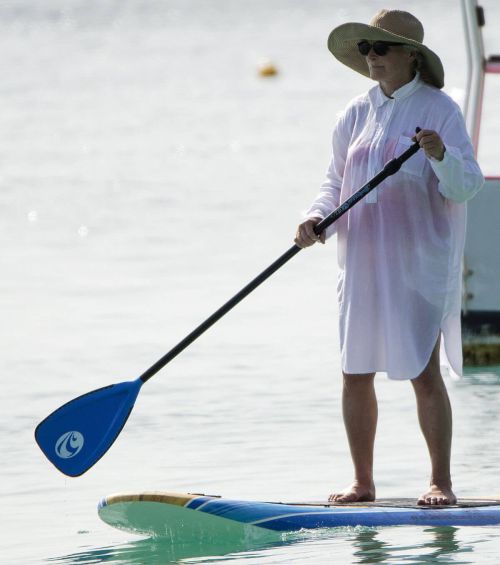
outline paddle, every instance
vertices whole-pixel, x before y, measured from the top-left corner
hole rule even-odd
[[[35,438],[39,446],[48,459],[63,473],[69,476],[78,476],[84,473],[98,461],[112,445],[124,426],[131,412],[142,385],[146,382],[235,306],[301,250],[300,246],[294,245],[195,329],[146,371],[136,380],[123,382],[95,390],[74,399],[60,407],[39,423],[35,431]],[[420,145],[416,142],[398,157],[389,161],[379,173],[329,215],[315,226],[314,231],[319,235],[385,179],[398,171],[403,163],[418,151]]]

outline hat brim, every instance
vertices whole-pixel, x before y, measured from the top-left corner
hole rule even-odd
[[[342,63],[365,76],[370,77],[369,69],[365,57],[359,53],[357,43],[363,39],[374,41],[378,40],[392,42],[398,42],[415,47],[423,57],[423,66],[421,70],[422,79],[439,88],[444,87],[444,70],[440,58],[431,50],[421,43],[403,36],[387,31],[381,28],[360,23],[346,23],[335,28],[330,34],[328,40],[328,50]]]

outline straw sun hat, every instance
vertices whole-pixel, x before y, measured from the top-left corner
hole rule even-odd
[[[369,77],[369,71],[365,56],[360,54],[357,45],[360,40],[398,42],[414,47],[420,54],[420,73],[423,80],[439,88],[444,87],[444,70],[440,58],[422,43],[424,35],[423,27],[420,21],[410,13],[398,10],[380,10],[372,19],[368,25],[360,23],[346,23],[335,28],[330,34],[328,40],[328,47],[331,52],[339,61],[360,73]]]

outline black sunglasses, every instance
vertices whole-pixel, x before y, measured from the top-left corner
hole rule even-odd
[[[366,40],[361,40],[357,45],[360,53],[364,56],[368,55],[371,49],[373,49],[374,53],[379,56],[385,56],[390,49],[391,46],[404,45],[403,43],[398,43],[382,41],[375,41],[372,43]]]

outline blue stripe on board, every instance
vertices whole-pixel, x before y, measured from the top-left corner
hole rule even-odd
[[[283,505],[272,503],[260,503],[214,499],[209,499],[198,511],[217,516],[277,531],[290,531],[326,527],[363,525],[368,526],[401,525],[491,525],[500,523],[500,507],[454,508],[396,508],[348,507],[344,508],[321,507],[317,508]]]
[[[203,497],[196,498],[190,501],[186,504],[185,503],[185,508],[189,508],[194,510],[198,508],[200,506],[208,501],[212,500],[211,497],[205,497],[207,496]]]
[[[262,520],[269,519],[273,519],[284,514],[300,515],[312,512],[310,507],[291,506],[274,503],[267,503],[216,499],[212,499],[199,511],[213,515],[237,521],[243,523],[253,523]],[[312,511],[318,514],[325,513],[332,514],[332,509],[329,507],[320,507]],[[338,509],[342,512],[358,512],[365,509],[355,508]]]
[[[328,514],[322,513],[297,514],[278,517],[255,524],[260,527],[277,531],[294,531],[302,529],[308,529],[343,526],[366,526],[371,527],[395,525],[452,526],[469,526],[498,525],[500,521],[500,508],[487,508],[461,509],[428,509],[424,510],[414,509],[402,509],[390,512],[369,512],[357,513],[337,512]]]
[[[106,506],[107,506],[107,501],[105,497],[101,498],[98,504],[98,511]]]

